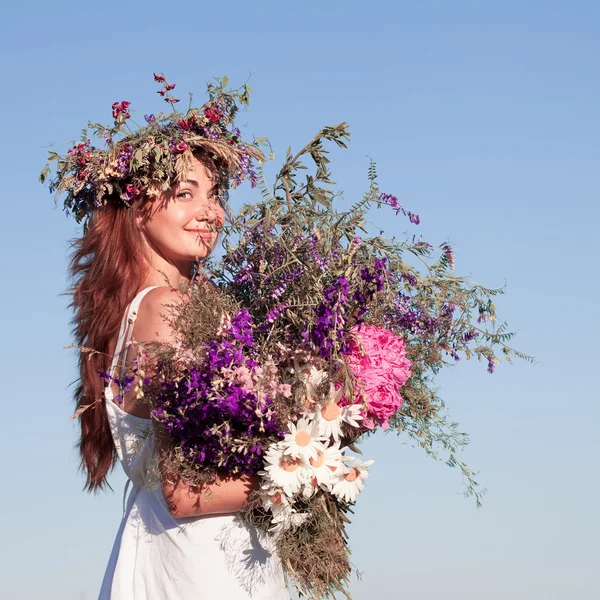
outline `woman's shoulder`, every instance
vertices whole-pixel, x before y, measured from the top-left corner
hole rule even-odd
[[[134,338],[141,342],[156,342],[173,340],[171,322],[178,307],[187,300],[184,292],[167,286],[160,286],[152,289],[145,295],[139,307],[134,330]]]

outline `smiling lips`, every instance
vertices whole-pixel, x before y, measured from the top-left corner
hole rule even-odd
[[[198,235],[203,237],[212,236],[214,232],[212,230],[208,229],[186,229],[185,231]]]

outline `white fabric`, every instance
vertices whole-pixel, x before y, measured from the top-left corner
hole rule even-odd
[[[105,398],[110,427],[120,462],[129,479],[125,490],[124,513],[109,560],[98,600],[290,600],[279,560],[271,553],[269,543],[235,516],[219,516],[198,518],[176,519],[169,514],[160,487],[156,481],[157,467],[151,420],[127,414],[114,400],[110,384],[105,387]],[[111,367],[111,375],[128,346],[140,301],[151,288],[146,288],[134,299],[122,322]],[[126,496],[130,484],[131,492]]]

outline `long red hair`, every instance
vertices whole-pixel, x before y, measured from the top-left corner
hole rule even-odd
[[[136,209],[119,206],[110,202],[104,206],[95,210],[82,237],[74,240],[69,270],[73,283],[70,292],[72,296],[71,306],[74,310],[73,326],[76,342],[84,351],[80,352],[79,363],[80,380],[74,394],[81,427],[79,443],[82,470],[86,477],[85,489],[92,492],[106,486],[106,476],[116,462],[116,452],[111,434],[105,404],[103,400],[104,382],[98,372],[108,371],[111,359],[111,340],[116,337],[126,307],[133,299],[147,272],[147,263],[143,249],[142,236],[136,224]]]

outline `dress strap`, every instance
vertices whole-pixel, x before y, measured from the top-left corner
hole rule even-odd
[[[130,339],[133,332],[133,328],[137,315],[141,301],[149,291],[160,286],[149,286],[138,293],[132,301],[122,320],[109,372],[109,376],[113,376],[122,352],[127,343]]]

